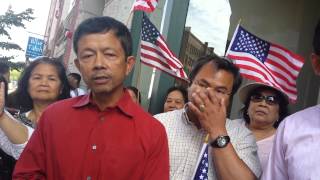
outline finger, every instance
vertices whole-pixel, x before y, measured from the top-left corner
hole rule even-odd
[[[208,94],[208,98],[212,103],[212,104],[216,105],[220,105],[220,103],[219,103],[221,98],[218,97],[215,92],[212,88],[207,88]]]
[[[198,120],[200,116],[201,117],[202,116],[202,112],[199,110],[198,106],[197,106],[193,103],[192,102],[188,102],[188,109],[195,114],[198,118]]]
[[[212,104],[209,98],[208,94],[208,90],[206,88],[205,91],[201,91],[199,94],[200,99],[201,97],[202,104],[200,104],[201,106],[203,104],[204,105],[207,107],[211,105]]]
[[[200,96],[200,91],[197,91],[193,93],[192,96],[192,100],[191,101],[195,106],[200,107],[200,105],[203,105],[204,103],[201,97]]]
[[[221,106],[221,107],[224,113],[225,112],[226,113],[227,109],[226,111],[227,107],[227,104],[226,106],[227,102],[227,99],[225,98],[221,98],[220,102]]]

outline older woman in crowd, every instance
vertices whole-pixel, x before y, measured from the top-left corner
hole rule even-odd
[[[268,85],[260,83],[251,83],[240,89],[239,94],[241,102],[245,104],[241,111],[243,118],[243,123],[251,130],[255,137],[257,142],[258,148],[258,154],[263,170],[266,165],[268,157],[273,145],[273,141],[276,129],[280,123],[288,114],[288,96],[278,89]]]
[[[69,94],[70,90],[65,72],[65,69],[61,63],[48,57],[40,57],[32,62],[24,71],[18,83],[18,88],[16,92],[17,97],[21,113],[20,113],[13,117],[4,110],[4,87],[1,83],[0,94],[0,148],[4,150],[8,154],[12,156],[16,159],[18,159],[23,149],[31,135],[42,113],[47,106],[58,100],[69,98]]]
[[[173,111],[173,110],[182,109],[187,101],[188,103],[187,90],[183,87],[179,86],[175,86],[170,88],[169,88],[166,94],[164,105],[164,112]]]

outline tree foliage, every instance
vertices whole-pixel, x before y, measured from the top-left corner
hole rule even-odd
[[[33,14],[33,9],[29,8],[20,13],[16,13],[9,8],[5,14],[4,15],[0,15],[0,33],[1,39],[0,44],[0,48],[7,51],[16,50],[22,51],[23,49],[17,44],[8,40],[12,39],[10,34],[9,32],[12,27],[24,28],[25,30],[25,24],[23,24],[27,21],[29,22],[34,19]],[[16,56],[5,56],[0,54],[0,61],[3,62],[7,63],[11,68],[15,69],[19,69],[25,66],[23,62],[14,62],[10,61]],[[8,41],[2,41],[2,39],[7,39]]]

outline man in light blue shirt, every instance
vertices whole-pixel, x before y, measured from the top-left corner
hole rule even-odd
[[[320,178],[320,145],[319,141],[320,137],[320,105],[317,105],[296,113],[288,117],[282,122],[278,128],[272,152],[271,152],[266,170],[263,173],[262,180],[283,180],[288,179],[293,180],[312,179],[312,180]],[[314,51],[311,56],[312,65],[315,73],[320,77],[320,21],[319,21],[314,34],[313,45]]]

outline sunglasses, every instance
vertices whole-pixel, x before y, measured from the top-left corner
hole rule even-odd
[[[262,102],[264,99],[265,101],[268,105],[275,105],[279,103],[279,99],[275,96],[264,96],[260,94],[254,94],[256,95],[252,95],[250,98],[251,101],[254,102]]]

